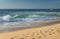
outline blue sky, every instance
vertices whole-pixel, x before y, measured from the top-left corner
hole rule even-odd
[[[52,8],[56,8],[60,9],[60,0],[0,0],[0,9],[42,9],[45,8],[43,9]]]

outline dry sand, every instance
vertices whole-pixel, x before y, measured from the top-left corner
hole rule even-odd
[[[55,24],[42,27],[32,28],[20,30],[10,32],[0,33],[0,39],[60,39],[60,23]]]

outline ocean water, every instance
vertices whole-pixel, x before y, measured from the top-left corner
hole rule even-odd
[[[14,25],[23,24],[32,22],[41,21],[48,20],[52,20],[60,18],[60,12],[49,12],[37,11],[15,11],[17,10],[14,11],[10,10],[12,11],[8,10],[5,10],[7,11],[2,10],[1,12],[0,10],[0,26],[1,26],[5,27],[3,26]]]

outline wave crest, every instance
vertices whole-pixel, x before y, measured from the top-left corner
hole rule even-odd
[[[0,17],[0,21],[6,21],[4,22],[8,21],[6,22],[12,21],[10,22],[17,21],[31,21],[38,20],[43,19],[41,20],[47,19],[51,19],[49,18],[54,19],[56,18],[54,17],[60,17],[60,14],[41,14],[29,15],[25,14],[23,15],[19,15],[17,14],[13,16],[11,15],[7,15]]]

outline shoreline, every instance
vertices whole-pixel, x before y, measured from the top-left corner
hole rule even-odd
[[[11,27],[4,28],[0,27],[0,33],[8,32],[12,32],[13,31],[26,29],[33,28],[41,27],[48,26],[55,24],[56,24],[60,23],[60,19],[56,19],[54,20],[50,20],[40,21],[29,23],[26,24],[28,25],[22,25],[24,26],[19,25],[15,25]]]
[[[21,30],[19,30],[11,32],[0,33],[0,39],[60,39],[60,23],[58,23],[56,24],[43,27],[33,28]]]

